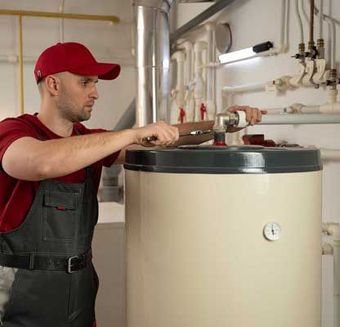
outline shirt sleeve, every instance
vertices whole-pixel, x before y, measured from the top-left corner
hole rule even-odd
[[[36,134],[33,128],[29,126],[23,122],[17,119],[13,118],[9,118],[4,120],[0,122],[0,164],[4,154],[10,145],[15,141],[20,138],[29,136],[30,137],[36,137]]]

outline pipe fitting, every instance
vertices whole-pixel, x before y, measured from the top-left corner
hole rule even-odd
[[[337,243],[337,246],[340,246],[340,224],[331,222],[332,223],[323,223],[322,226],[322,231],[328,235],[332,237],[334,242]]]
[[[332,245],[329,243],[324,242],[322,245],[322,255],[333,255],[334,250]]]
[[[220,113],[216,115],[215,120],[214,127],[213,125],[213,130],[217,132],[221,132],[224,131],[224,134],[227,131],[228,127],[238,127],[240,120],[240,118],[238,112],[226,112],[224,113]]]

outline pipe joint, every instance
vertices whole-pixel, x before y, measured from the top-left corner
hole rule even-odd
[[[229,126],[230,127],[237,127],[240,121],[239,114],[236,112],[227,112],[223,113],[220,113],[216,115],[215,119],[215,123],[212,129],[216,132],[226,132]]]
[[[322,255],[333,255],[334,250],[332,245],[330,243],[324,242],[322,245]]]
[[[326,223],[322,224],[322,230],[326,235],[331,236],[336,246],[340,247],[340,224],[331,222],[332,223]]]

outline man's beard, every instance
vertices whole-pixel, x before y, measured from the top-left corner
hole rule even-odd
[[[61,115],[63,118],[74,123],[85,121],[90,119],[91,115],[91,114],[80,108],[72,101],[72,97],[64,90],[63,95],[59,100],[57,104]]]

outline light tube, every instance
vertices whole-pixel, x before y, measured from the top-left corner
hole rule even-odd
[[[232,52],[223,54],[219,56],[219,60],[221,64],[224,64],[241,60],[247,59],[255,56],[256,54],[256,52],[254,52],[252,47],[248,47],[250,48],[247,48]]]

